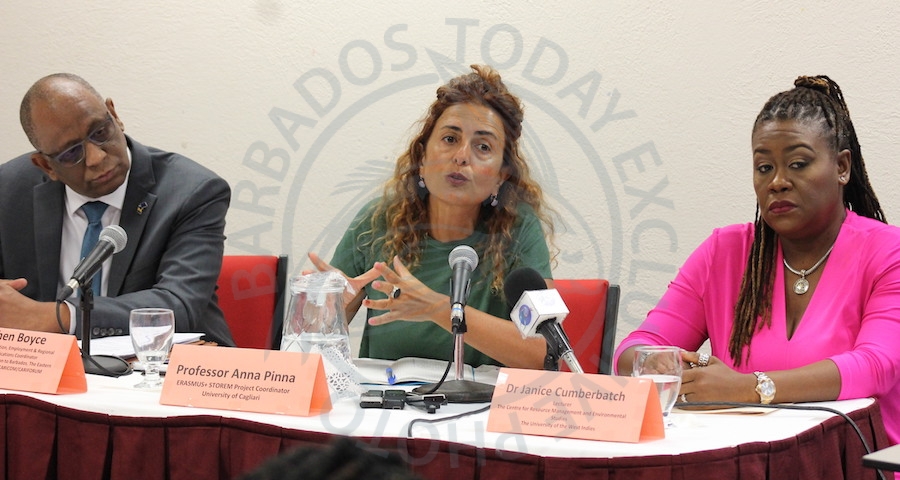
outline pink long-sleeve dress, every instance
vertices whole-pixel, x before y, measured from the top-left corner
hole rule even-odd
[[[736,301],[754,233],[754,224],[734,225],[718,229],[691,254],[658,304],[648,315],[644,322],[621,343],[616,352],[616,362],[625,349],[635,345],[676,345],[688,350],[696,350],[708,337],[713,355],[741,373],[792,369],[825,359],[833,360],[842,376],[839,400],[872,396],[879,398],[887,432],[891,443],[900,443],[900,229],[848,211],[832,252],[823,267],[822,275],[805,312],[792,337],[786,336],[784,268],[775,268],[775,287],[772,297],[772,326],[756,333],[750,343],[750,360],[736,368],[728,349]],[[776,265],[783,265],[780,244],[777,249]]]

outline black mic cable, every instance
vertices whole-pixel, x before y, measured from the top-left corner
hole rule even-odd
[[[455,345],[452,352],[451,350],[451,360],[448,360],[446,367],[440,379],[435,383],[433,387],[428,390],[420,393],[424,395],[429,395],[435,393],[444,383],[449,373],[450,368],[453,363],[452,359],[455,352]]]
[[[418,418],[409,422],[407,430],[407,437],[412,439],[412,428],[417,423],[425,423],[434,424],[439,422],[455,420],[471,415],[478,414],[490,410],[490,405],[467,412],[446,417],[434,419]]]
[[[873,452],[856,422],[843,412],[832,408],[812,405],[780,404],[763,404],[736,402],[680,402],[675,404],[676,407],[682,406],[689,407],[724,407],[729,408],[740,407],[762,408],[792,410],[817,411],[823,411],[837,415],[844,419],[853,429],[858,437],[867,455]],[[879,478],[884,480],[885,478],[882,472],[876,469]]]

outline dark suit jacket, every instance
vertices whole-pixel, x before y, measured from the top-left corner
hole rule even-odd
[[[225,216],[230,202],[230,187],[221,177],[184,156],[144,146],[128,137],[132,161],[120,222],[128,237],[125,249],[113,256],[108,281],[108,297],[96,297],[91,319],[93,337],[128,334],[129,310],[141,307],[162,307],[174,310],[177,332],[204,332],[207,339],[233,347],[234,342],[217,302],[215,290],[223,256]],[[60,284],[59,261],[65,189],[61,182],[51,180],[30,161],[30,152],[0,165],[0,279],[27,278],[28,284],[22,293],[37,301],[54,301]],[[81,325],[79,308],[79,338]]]

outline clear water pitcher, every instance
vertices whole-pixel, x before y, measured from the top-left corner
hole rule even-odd
[[[335,271],[312,273],[291,278],[291,297],[288,314],[284,324],[281,350],[321,354],[332,395],[339,398],[358,394],[359,387],[357,373],[352,363],[349,335],[343,301],[343,294],[348,284],[344,276]]]

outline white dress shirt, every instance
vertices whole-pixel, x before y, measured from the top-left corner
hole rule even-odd
[[[108,205],[101,219],[102,226],[117,225],[120,219],[130,173],[130,168],[122,185],[109,194],[98,198],[90,198],[76,192],[69,187],[65,186],[65,213],[63,217],[60,256],[60,269],[58,289],[60,289],[68,282],[76,267],[81,260],[81,249],[84,235],[88,225],[88,220],[81,208],[85,203],[93,201],[102,201]],[[76,323],[75,306],[80,303],[79,293],[81,289],[76,289],[66,302],[69,306],[70,316],[70,324],[69,333],[74,334],[76,330]],[[106,296],[108,289],[108,279],[112,256],[102,264],[101,295]],[[131,152],[128,148],[129,164],[131,166]]]

